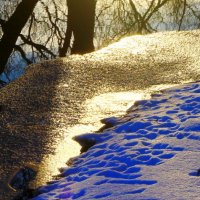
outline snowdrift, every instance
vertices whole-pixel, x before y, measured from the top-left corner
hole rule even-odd
[[[73,160],[73,165],[68,168],[62,169],[61,178],[39,189],[40,195],[34,198],[34,200],[56,199],[68,199],[93,200],[97,199],[120,200],[135,199],[139,200],[168,199],[199,199],[200,193],[199,187],[200,187],[199,171],[200,166],[199,153],[200,149],[199,145],[200,135],[200,83],[192,83],[186,85],[166,90],[162,94],[154,95],[151,100],[137,102],[137,104],[130,108],[126,116],[118,119],[114,118],[105,121],[112,123],[113,127],[106,130],[99,134],[87,134],[75,137],[75,140],[82,144],[89,142],[96,143],[89,150]]]

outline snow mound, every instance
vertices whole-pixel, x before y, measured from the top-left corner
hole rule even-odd
[[[40,188],[39,195],[33,200],[57,199],[68,199],[91,200],[99,199],[108,200],[126,200],[135,199],[139,200],[174,199],[191,199],[196,200],[200,198],[200,161],[199,157],[200,153],[200,147],[199,143],[200,137],[200,83],[193,83],[178,87],[164,91],[162,95],[154,95],[151,100],[137,102],[134,106],[130,108],[126,116],[122,118],[113,118],[104,120],[104,122],[114,126],[105,130],[100,134],[87,134],[78,136],[74,139],[83,145],[92,142],[94,145],[85,153],[74,159],[71,167],[63,169],[60,179]]]

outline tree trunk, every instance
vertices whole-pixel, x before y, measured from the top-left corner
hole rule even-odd
[[[67,29],[69,34],[65,36],[69,36],[71,30],[71,33],[72,31],[74,37],[74,41],[72,49],[72,54],[81,54],[88,53],[94,51],[94,46],[93,42],[94,32],[95,18],[95,14],[96,0],[67,0],[68,6],[68,25]],[[65,37],[68,41],[64,44],[68,44],[69,47],[70,40],[69,42],[69,37]],[[65,48],[64,54],[66,54],[67,50],[66,45]]]
[[[14,13],[13,14],[5,24],[4,30],[4,34],[3,35],[0,42],[0,74],[2,74],[4,70],[10,55],[11,55],[12,52],[18,37],[29,18],[32,13],[34,8],[38,1],[39,0],[22,0],[20,4],[17,7]]]
[[[66,30],[65,37],[64,41],[63,46],[59,51],[59,56],[61,57],[65,57],[67,53],[69,46],[70,48],[70,43],[72,35],[72,21],[71,17],[72,13],[71,15],[72,10],[70,9],[69,8],[70,2],[71,1],[67,0],[68,14],[67,28]]]

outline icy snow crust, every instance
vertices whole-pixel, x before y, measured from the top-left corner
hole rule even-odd
[[[199,153],[200,149],[199,141],[200,139],[200,83],[193,83],[178,87],[164,91],[163,94],[154,95],[151,100],[137,102],[127,113],[123,118],[114,118],[105,120],[114,126],[100,134],[87,134],[75,137],[75,140],[81,143],[92,141],[97,143],[85,153],[74,159],[73,164],[70,168],[64,168],[61,176],[62,178],[50,184],[39,189],[40,195],[34,198],[34,200],[52,199],[70,199],[91,200],[95,199],[124,200],[133,200],[180,199],[195,200],[200,199],[200,180],[198,172],[200,165]]]

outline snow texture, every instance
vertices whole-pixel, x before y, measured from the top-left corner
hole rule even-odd
[[[75,140],[81,143],[91,141],[97,143],[85,153],[75,158],[72,166],[68,168],[64,168],[60,179],[55,181],[48,185],[44,186],[39,189],[40,194],[33,200],[60,199],[68,199],[91,200],[99,199],[108,200],[153,200],[160,199],[164,200],[168,199],[195,200],[200,199],[200,161],[199,156],[200,147],[199,143],[200,137],[200,83],[193,83],[165,90],[162,94],[154,95],[151,100],[137,102],[135,105],[128,110],[127,115],[122,118],[112,118],[104,121],[114,125],[113,127],[105,130],[100,134],[87,134],[75,137]]]

